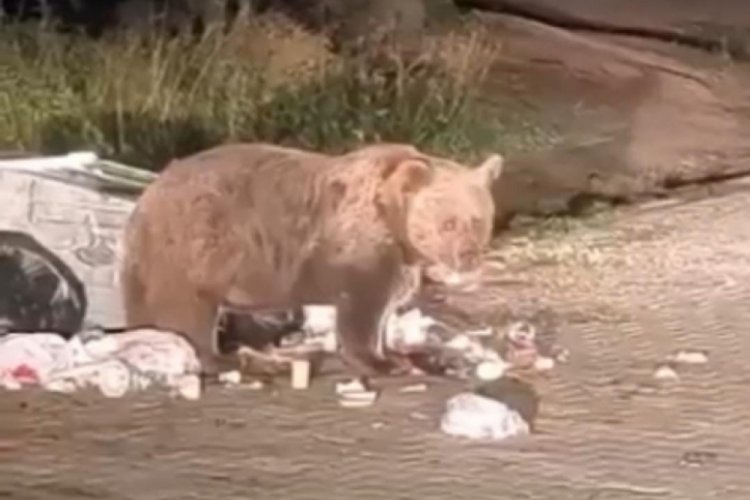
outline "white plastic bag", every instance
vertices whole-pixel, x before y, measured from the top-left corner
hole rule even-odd
[[[131,370],[121,361],[114,359],[88,363],[67,369],[53,372],[42,384],[45,389],[54,392],[72,393],[87,387],[96,387],[105,397],[122,397],[132,389]]]
[[[141,372],[161,375],[168,378],[185,374],[199,374],[201,367],[194,350],[187,340],[180,336],[171,332],[149,329],[140,329],[107,336],[89,341],[84,346],[93,360],[107,359],[112,357],[125,362],[130,366]]]
[[[106,397],[119,397],[131,391],[144,390],[153,386],[167,388],[173,393],[189,399],[197,399],[200,395],[200,376],[201,366],[193,348],[184,338],[171,332],[149,329],[140,329],[93,339],[85,343],[85,347],[93,362],[80,367],[80,372],[59,374],[60,378],[74,378],[78,383],[95,385]]]
[[[15,333],[0,337],[0,387],[10,390],[18,390],[25,384],[39,383],[47,378],[49,373],[57,369],[62,369],[72,366],[69,343],[61,336],[51,333],[39,333],[31,334]]]
[[[509,437],[529,434],[530,426],[517,411],[510,408],[504,403],[472,393],[462,393],[451,398],[446,405],[446,410],[441,420],[441,430],[446,434],[473,439],[496,440],[501,440]]]
[[[429,316],[422,314],[421,310],[416,307],[402,314],[391,314],[387,321],[385,341],[389,348],[398,352],[406,352],[416,349],[424,348],[428,341],[428,332],[430,327],[436,324],[435,320]]]
[[[25,384],[37,384],[49,391],[70,393],[85,387],[95,387],[106,397],[120,397],[130,392],[156,386],[169,389],[171,393],[190,399],[197,399],[201,394],[200,363],[191,345],[182,337],[171,332],[148,329],[140,329],[112,335],[95,335],[91,332],[86,332],[67,341],[58,335],[42,333],[14,334],[0,338],[0,386],[9,389],[18,389]]]

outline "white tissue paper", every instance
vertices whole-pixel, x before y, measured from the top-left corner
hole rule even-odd
[[[462,393],[451,398],[446,405],[446,410],[441,420],[440,426],[442,431],[449,435],[481,440],[502,440],[510,437],[529,434],[530,430],[529,425],[518,412],[501,402],[471,393]]]

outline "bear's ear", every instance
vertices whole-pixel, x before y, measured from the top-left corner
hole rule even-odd
[[[423,155],[413,148],[399,148],[383,158],[381,176],[383,183],[380,191],[379,204],[388,224],[398,237],[405,237],[406,223],[406,215],[411,197],[431,182],[434,174],[428,157]]]
[[[474,169],[471,173],[480,185],[490,188],[494,183],[502,174],[504,167],[504,161],[502,156],[498,154],[493,154],[486,159],[480,166]]]
[[[411,156],[391,159],[385,167],[382,174],[387,188],[392,194],[402,197],[407,197],[416,192],[423,187],[430,183],[433,175],[433,171],[428,159],[420,155]]]
[[[375,157],[381,166],[381,177],[386,184],[405,194],[415,191],[430,182],[432,175],[432,169],[428,158],[413,146],[404,144],[379,144],[366,149],[371,157]]]

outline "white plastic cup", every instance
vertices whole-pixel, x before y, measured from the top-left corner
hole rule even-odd
[[[303,390],[309,388],[310,378],[310,360],[298,359],[291,362],[291,384],[293,389]]]
[[[105,363],[101,365],[98,374],[98,384],[100,392],[107,398],[119,398],[124,396],[131,389],[131,375],[130,371],[126,366],[119,362],[115,362]]]

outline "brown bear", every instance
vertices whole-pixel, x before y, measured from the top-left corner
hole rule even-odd
[[[418,290],[422,269],[429,267],[448,284],[478,276],[482,254],[491,237],[494,214],[491,186],[502,172],[502,158],[495,154],[475,169],[441,158],[431,157],[406,144],[377,144],[334,156],[260,143],[222,145],[170,163],[139,199],[126,227],[121,279],[127,326],[150,326],[181,332],[192,341],[207,375],[218,371],[216,328],[220,308],[249,312],[270,309],[292,309],[305,304],[331,304],[337,307],[340,356],[357,377],[393,373],[405,367],[402,358],[384,349],[383,334],[387,317]]]

